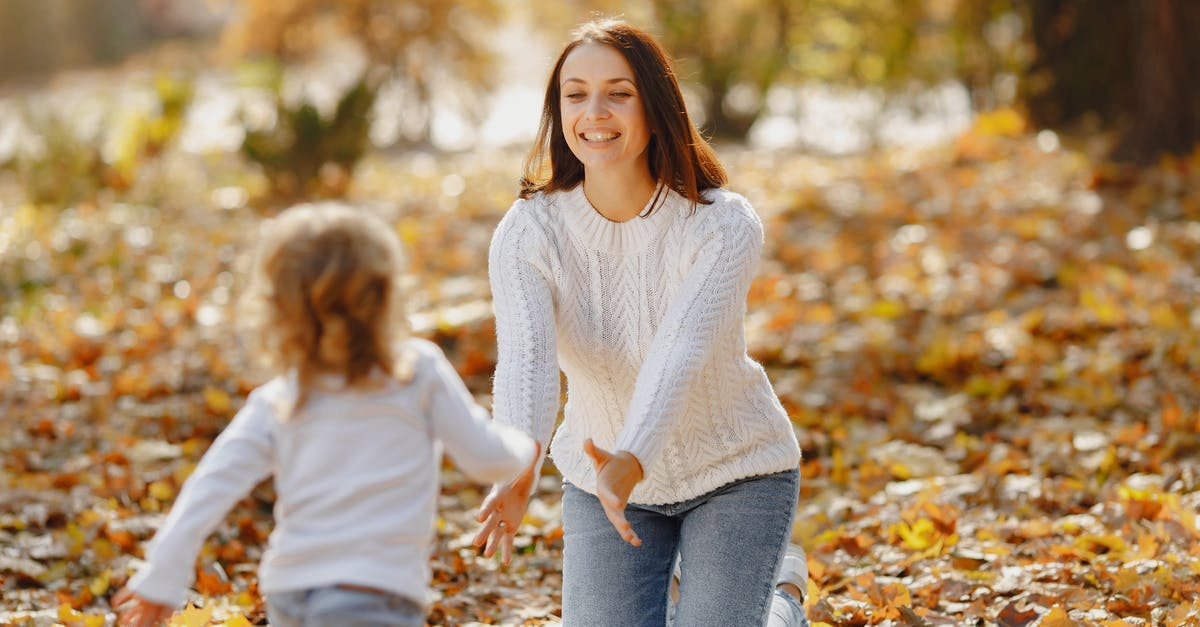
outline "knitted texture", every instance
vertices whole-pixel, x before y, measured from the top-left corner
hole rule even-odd
[[[663,504],[688,500],[739,479],[795,468],[801,455],[789,421],[762,367],[747,355],[743,325],[746,296],[762,251],[762,224],[746,199],[725,189],[706,192],[711,204],[695,206],[673,191],[653,214],[620,223],[609,221],[594,210],[579,186],[569,191],[541,194],[515,202],[495,230],[488,259],[500,354],[494,381],[494,414],[497,421],[517,427],[541,441],[564,477],[583,490],[595,492],[595,470],[582,448],[587,437],[608,450],[629,450],[647,471],[629,499],[634,503]],[[569,384],[564,419],[548,448],[558,412],[560,366]]]

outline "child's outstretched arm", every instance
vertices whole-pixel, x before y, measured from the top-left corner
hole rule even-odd
[[[162,608],[175,608],[181,605],[194,576],[194,563],[202,543],[233,506],[258,483],[269,475],[274,465],[274,455],[271,435],[272,409],[264,386],[251,394],[243,408],[214,442],[185,483],[169,514],[146,549],[146,562],[112,601],[119,611],[120,625],[147,624],[144,619],[157,617]]]
[[[439,348],[431,343],[424,343],[423,359],[433,370],[428,406],[435,435],[443,442],[450,457],[471,479],[482,483],[507,482],[533,463],[541,448],[532,438],[516,429],[493,422],[487,412],[475,402],[462,380]]]

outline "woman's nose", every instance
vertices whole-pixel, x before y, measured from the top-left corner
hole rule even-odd
[[[585,112],[585,116],[590,119],[601,119],[608,116],[608,108],[602,96],[594,96],[589,98],[587,104]]]

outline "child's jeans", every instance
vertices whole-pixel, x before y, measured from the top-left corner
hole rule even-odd
[[[425,623],[423,610],[416,602],[396,594],[335,586],[304,590],[272,593],[267,595],[268,619],[272,627],[371,627],[375,626],[424,627]]]

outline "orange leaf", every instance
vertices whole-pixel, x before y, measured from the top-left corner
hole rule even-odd
[[[195,589],[205,596],[218,596],[226,594],[230,592],[232,588],[232,584],[214,572],[209,569],[203,568],[197,569]]]

